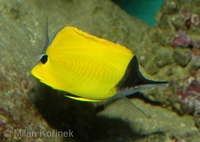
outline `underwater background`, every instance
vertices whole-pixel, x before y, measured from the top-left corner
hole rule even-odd
[[[23,0],[0,0],[0,99],[0,141],[5,142],[21,141],[24,142],[30,141],[45,142],[77,142],[82,141],[91,142],[159,142],[196,142],[200,141],[199,129],[200,127],[200,96],[199,98],[200,90],[200,61],[200,27],[199,23],[200,9],[200,1],[196,0],[168,0],[164,1],[152,0],[155,4],[158,10],[155,15],[156,23],[139,17],[140,13],[134,16],[130,15],[128,10],[124,11],[124,5],[129,1],[113,0],[87,0],[83,1],[71,0],[33,0],[29,1]],[[133,114],[124,114],[123,112],[107,109],[97,113],[96,108],[98,104],[94,103],[81,102],[69,99],[63,96],[66,93],[58,91],[46,86],[30,75],[31,67],[38,61],[38,54],[42,50],[37,48],[37,38],[43,33],[46,20],[48,16],[50,36],[63,26],[73,26],[93,35],[124,45],[135,53],[139,61],[142,74],[146,77],[153,80],[170,80],[170,87],[145,90],[136,94],[130,100],[146,113],[151,116],[151,119],[138,118]],[[149,3],[147,0],[142,0],[138,5]],[[58,132],[66,135],[59,136]],[[152,13],[146,8],[144,8],[147,12]],[[136,8],[135,1],[132,1]]]
[[[165,2],[163,1],[167,1],[165,0],[139,0],[141,1],[135,0],[112,0],[117,4],[129,14],[146,22],[151,26],[154,26],[156,23],[155,17],[156,13],[160,8],[161,4]]]

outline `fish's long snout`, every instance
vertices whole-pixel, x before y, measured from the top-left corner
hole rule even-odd
[[[143,78],[143,83],[141,84],[148,85],[148,84],[151,85],[149,84],[154,85],[163,86],[168,87],[168,86],[170,82],[171,81],[159,81],[149,80],[145,78]]]
[[[164,87],[168,87],[170,82],[168,81],[157,81],[145,80],[147,81],[143,84],[139,85],[140,86],[140,90],[143,90],[151,88],[157,88]]]

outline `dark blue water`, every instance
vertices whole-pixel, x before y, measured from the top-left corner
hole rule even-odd
[[[140,19],[141,19],[146,22],[151,26],[154,26],[156,23],[155,17],[154,19],[156,13],[159,9],[163,2],[167,0],[112,0],[128,13]]]

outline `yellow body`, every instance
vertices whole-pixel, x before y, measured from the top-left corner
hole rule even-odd
[[[50,86],[55,89],[64,91],[87,99],[102,100],[107,99],[112,96],[116,94],[117,90],[116,86],[124,75],[128,65],[130,61],[134,55],[130,50],[123,46],[88,34],[74,27],[65,27],[59,31],[48,47],[45,54],[48,55],[48,61],[44,64],[40,62],[32,69],[31,73],[42,82]]]

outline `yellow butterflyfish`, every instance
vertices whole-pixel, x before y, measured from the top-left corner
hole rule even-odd
[[[158,82],[145,79],[140,73],[137,59],[133,52],[124,46],[89,34],[78,29],[74,27],[70,27],[65,27],[60,30],[49,40],[48,33],[46,39],[46,44],[43,50],[43,53],[40,58],[37,64],[33,67],[31,71],[32,75],[39,79],[43,83],[55,89],[67,92],[69,94],[65,96],[80,101],[90,101],[95,102],[109,100],[118,100],[142,90],[149,88],[155,87],[168,86],[168,81],[164,81]]]

